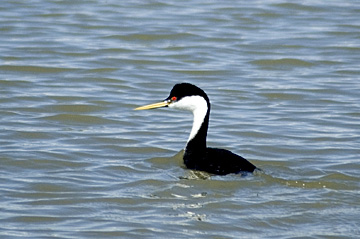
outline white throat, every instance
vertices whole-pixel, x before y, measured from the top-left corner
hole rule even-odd
[[[193,113],[193,124],[191,132],[189,138],[187,142],[188,142],[193,139],[199,130],[203,122],[207,112],[208,108],[206,100],[203,97],[199,96],[186,96],[178,101],[168,105],[168,107],[176,109],[178,109],[190,111]]]

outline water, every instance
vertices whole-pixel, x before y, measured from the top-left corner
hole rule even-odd
[[[360,175],[360,96],[359,71],[360,53],[360,4],[356,1],[256,1],[131,1],[124,3],[117,1],[2,1],[0,13],[0,171],[0,238],[270,238],[360,238]],[[165,99],[174,84],[185,81],[196,84],[207,92],[212,103],[208,146],[226,148],[244,157],[265,171],[244,177],[237,175],[213,176],[183,168],[181,154],[191,128],[192,118],[188,113],[164,109],[149,111],[132,111],[135,107]]]

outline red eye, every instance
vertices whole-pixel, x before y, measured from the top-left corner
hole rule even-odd
[[[176,98],[175,96],[171,98],[172,101],[176,101],[177,100],[177,96]]]

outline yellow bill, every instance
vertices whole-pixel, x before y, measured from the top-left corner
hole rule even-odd
[[[158,108],[167,106],[171,103],[167,101],[162,101],[164,102],[160,102],[156,103],[143,106],[133,109],[135,110],[144,110]]]

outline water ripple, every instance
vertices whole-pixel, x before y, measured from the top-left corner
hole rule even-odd
[[[14,1],[4,0],[0,9],[0,74],[0,176],[1,238],[137,238],[141,237],[154,238],[214,238],[321,237],[352,238],[359,233],[357,222],[359,217],[359,108],[359,7],[356,1],[306,2],[298,3],[286,1],[243,1],[238,6],[230,1],[189,1],[185,3],[174,1],[59,1]],[[192,114],[165,109],[150,111],[132,111],[135,107],[165,99],[174,83],[185,81],[196,84],[208,92],[212,105],[208,146],[226,148],[247,158],[263,170],[245,177],[238,175],[217,176],[185,169],[182,160],[183,149],[191,128]]]

